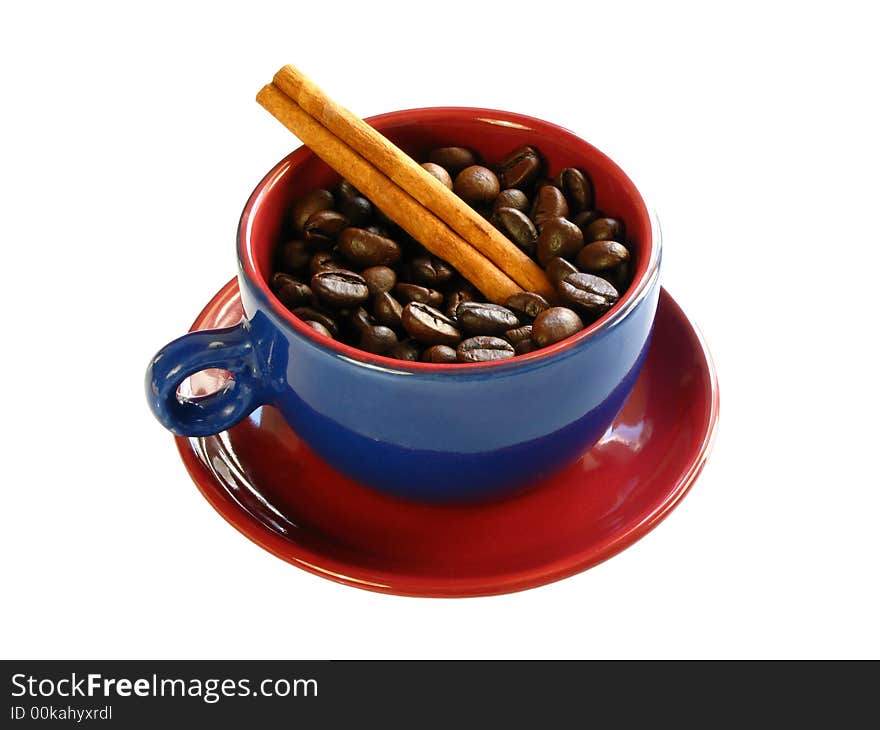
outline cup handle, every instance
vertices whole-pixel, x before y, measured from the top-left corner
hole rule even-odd
[[[169,343],[154,356],[147,370],[145,383],[147,399],[154,415],[168,429],[178,436],[204,436],[218,433],[236,424],[256,408],[266,402],[263,375],[248,323],[244,320],[233,327],[192,332]],[[233,378],[221,389],[213,394],[186,399],[178,398],[178,388],[189,376],[209,368],[222,368],[232,373]]]

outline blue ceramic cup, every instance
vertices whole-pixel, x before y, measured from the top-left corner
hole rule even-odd
[[[361,483],[405,498],[457,502],[491,497],[520,489],[576,459],[594,444],[609,427],[631,391],[645,357],[659,295],[660,233],[635,185],[611,159],[569,131],[543,121],[513,113],[473,108],[431,108],[396,112],[372,118],[369,122],[417,159],[425,159],[428,149],[444,145],[467,145],[491,162],[524,143],[538,147],[551,174],[568,165],[588,170],[594,184],[598,208],[625,221],[634,256],[634,281],[616,306],[585,330],[552,346],[510,360],[476,364],[447,365],[408,363],[366,353],[321,335],[288,312],[268,287],[273,253],[290,203],[312,189],[333,186],[339,177],[304,147],[281,161],[256,188],[244,208],[238,232],[238,279],[245,318],[233,328],[189,333],[165,346],[151,361],[145,378],[149,407],[164,426],[179,436],[205,436],[229,429],[260,405],[275,406],[303,441],[331,465]],[[218,392],[198,398],[182,398],[178,389],[189,376],[209,368],[226,369],[232,376]]]

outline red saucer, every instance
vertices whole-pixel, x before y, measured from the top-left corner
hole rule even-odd
[[[272,407],[263,407],[232,429],[217,436],[176,439],[183,462],[205,498],[236,529],[273,554],[305,570],[342,583],[374,591],[414,596],[459,597],[506,593],[545,584],[583,571],[621,551],[658,524],[687,492],[705,464],[718,414],[719,394],[711,358],[697,331],[666,291],[661,293],[652,345],[636,387],[608,434],[575,464],[523,493],[497,502],[465,506],[440,506],[403,501],[356,484],[321,461],[305,446]],[[233,325],[242,317],[237,284],[234,279],[203,309],[192,330]]]

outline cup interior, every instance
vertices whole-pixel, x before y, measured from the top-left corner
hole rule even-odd
[[[283,159],[258,185],[244,209],[239,230],[239,258],[243,272],[261,290],[272,307],[295,329],[323,346],[338,350],[349,357],[404,369],[445,370],[483,368],[537,359],[574,345],[611,323],[643,295],[659,263],[659,241],[655,240],[649,211],[636,186],[617,164],[602,152],[570,131],[548,122],[516,113],[476,108],[441,107],[397,111],[373,117],[366,120],[416,160],[426,160],[430,149],[443,146],[464,146],[473,149],[485,163],[491,165],[515,148],[527,144],[538,148],[545,160],[547,177],[554,177],[563,167],[578,167],[589,173],[595,189],[596,207],[605,214],[623,219],[635,262],[633,280],[625,295],[601,318],[580,332],[554,345],[506,361],[453,365],[404,362],[368,353],[319,335],[287,310],[269,289],[273,257],[286,214],[292,202],[316,188],[333,189],[341,177],[307,148],[301,147]]]

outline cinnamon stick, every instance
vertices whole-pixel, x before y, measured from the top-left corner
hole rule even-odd
[[[556,294],[544,271],[526,254],[518,248],[481,216],[388,139],[361,119],[326,96],[322,90],[296,67],[288,65],[277,71],[273,83],[308,113],[365,159],[386,175],[495,264],[525,290],[537,292],[552,301],[556,298]]]
[[[310,115],[273,84],[268,84],[257,94],[257,101],[300,139],[319,157],[348,180],[382,210],[391,219],[433,253],[447,261],[478,288],[491,301],[503,304],[511,295],[522,291],[521,287],[501,270],[417,201]]]

